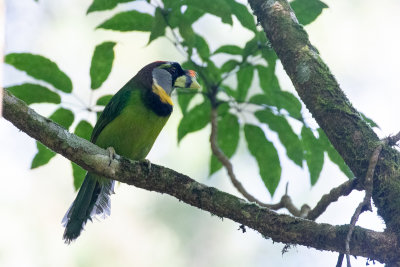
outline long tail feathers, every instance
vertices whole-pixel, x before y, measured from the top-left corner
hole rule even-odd
[[[115,181],[98,177],[88,172],[76,198],[62,220],[62,223],[65,228],[63,239],[68,244],[79,236],[87,221],[97,217],[103,219],[110,215],[111,204],[110,200],[110,196],[114,191],[114,182]]]

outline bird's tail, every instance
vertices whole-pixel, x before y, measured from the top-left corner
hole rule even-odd
[[[110,215],[111,202],[110,201],[110,196],[113,192],[114,186],[114,181],[109,179],[102,178],[91,173],[87,173],[87,174],[76,198],[62,220],[65,230],[63,237],[64,241],[68,244],[79,236],[83,228],[88,220],[91,220],[96,217],[105,218]]]

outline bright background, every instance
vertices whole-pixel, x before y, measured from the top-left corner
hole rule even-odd
[[[36,150],[35,142],[7,121],[0,119],[0,177],[3,188],[0,198],[0,266],[234,266],[335,266],[338,253],[322,252],[300,246],[294,247],[282,255],[283,244],[274,244],[249,228],[245,234],[237,230],[239,225],[227,219],[223,220],[206,212],[191,207],[171,197],[120,184],[112,198],[112,216],[103,222],[89,223],[79,239],[68,247],[62,241],[63,228],[60,221],[75,196],[70,165],[65,158],[58,156],[47,165],[35,170],[28,169]],[[144,10],[145,4],[141,1],[120,6],[114,11],[84,15],[92,0],[39,0],[39,4],[31,0],[6,0],[6,52],[27,52],[41,54],[53,60],[73,81],[75,94],[86,103],[90,102],[89,66],[94,47],[103,41],[117,41],[115,62],[111,75],[91,101],[104,94],[114,93],[144,65],[155,60],[184,60],[167,40],[159,40],[146,47],[148,33],[119,33],[93,29],[117,11],[132,7]],[[315,22],[306,28],[312,43],[317,48],[355,107],[377,122],[381,128],[377,132],[383,137],[400,131],[397,118],[399,90],[397,81],[400,61],[400,43],[398,13],[400,1],[388,0],[381,4],[371,0],[325,0],[329,6]],[[178,146],[176,134],[177,124],[182,115],[177,107],[169,122],[159,137],[147,159],[153,162],[186,174],[198,181],[239,196],[222,170],[209,179],[208,172],[210,150],[208,141],[209,127],[188,136]],[[311,188],[307,171],[297,167],[285,158],[283,148],[278,148],[283,167],[282,179],[273,200],[262,184],[255,161],[246,154],[246,144],[242,143],[233,160],[235,171],[250,192],[263,201],[277,203],[284,191],[285,183],[289,180],[289,193],[297,207],[305,203],[313,207],[323,194],[347,179],[332,163],[326,163],[318,183]],[[205,16],[195,26],[195,30],[208,39],[212,50],[228,41],[242,46],[251,34],[237,25],[222,25],[217,17]],[[332,205],[317,221],[335,224],[347,224],[363,194],[356,192]],[[12,67],[6,66],[4,77],[5,86],[24,82],[30,79]],[[376,230],[383,230],[382,220],[373,214],[362,214],[359,225]],[[290,80],[279,65],[281,88],[293,91]],[[84,118],[94,122],[94,116],[75,106],[64,105],[78,112],[78,118]],[[35,110],[44,115],[52,114],[56,106],[35,105]],[[366,258],[353,259],[353,266],[365,266]],[[73,96],[65,101],[80,104]]]

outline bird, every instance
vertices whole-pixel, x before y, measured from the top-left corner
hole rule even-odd
[[[170,96],[175,88],[199,89],[200,86],[196,79],[197,75],[195,71],[182,69],[179,63],[166,61],[156,61],[145,66],[114,95],[104,109],[93,129],[90,141],[102,148],[109,150],[110,154],[115,153],[133,160],[144,160],[152,147],[157,137],[173,111],[173,103]],[[88,220],[92,221],[93,218],[105,218],[110,215],[111,202],[109,197],[114,191],[114,185],[115,181],[92,173],[88,171],[75,199],[63,218],[62,223],[65,228],[63,239],[68,244],[78,238]]]

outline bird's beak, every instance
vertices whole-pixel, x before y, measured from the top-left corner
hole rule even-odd
[[[174,84],[174,87],[186,88],[193,89],[198,89],[200,88],[200,84],[197,81],[196,76],[196,72],[192,70],[187,70],[185,75],[183,75],[177,78]]]

